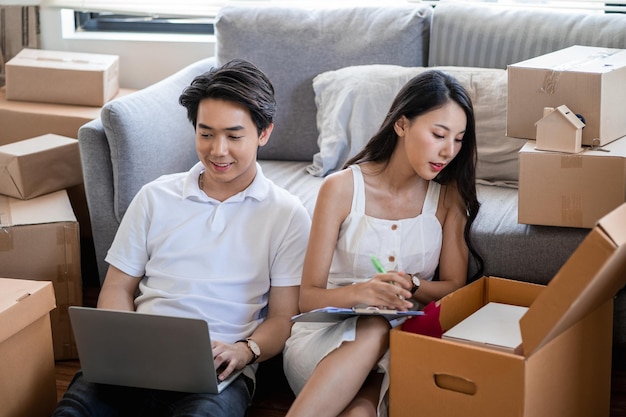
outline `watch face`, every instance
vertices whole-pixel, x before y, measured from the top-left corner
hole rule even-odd
[[[254,355],[259,356],[260,356],[260,349],[257,343],[251,339],[247,339],[248,345]]]
[[[412,275],[412,282],[414,286],[419,287],[420,285],[420,281],[417,275]]]

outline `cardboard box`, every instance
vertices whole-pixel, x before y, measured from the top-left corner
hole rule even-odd
[[[56,406],[57,400],[54,359],[51,334],[50,313],[55,307],[54,291],[50,282],[43,282],[0,278],[0,353],[0,405],[0,417],[49,417]]]
[[[390,417],[415,416],[415,410],[426,416],[509,417],[575,417],[608,416],[610,412],[613,298],[626,282],[626,203],[600,220],[547,286],[496,277],[484,277],[442,298],[439,303],[439,319],[444,332],[490,301],[530,307],[519,322],[522,336],[522,354],[516,354],[393,329],[390,338]]]
[[[0,88],[0,145],[11,143],[44,135],[51,133],[70,138],[77,138],[79,128],[86,123],[100,116],[101,107],[81,106],[31,102],[13,101],[7,100],[5,88]],[[80,225],[81,235],[89,241],[92,235],[88,209],[83,184],[68,188],[68,193]],[[121,88],[115,98],[121,97],[138,90]],[[93,242],[88,242],[89,250],[93,252]]]
[[[11,278],[53,282],[57,308],[51,314],[53,343],[55,359],[77,359],[77,354],[68,314],[68,306],[73,305],[82,305],[82,284],[80,258],[79,226],[70,204],[66,191],[62,190],[28,200],[22,200],[0,195],[0,276]]]
[[[626,117],[623,117],[623,110],[626,105],[626,50],[581,46],[577,45],[508,66],[507,132],[507,136],[519,138],[536,139],[536,130],[535,123],[541,119],[544,107],[557,107],[564,104],[575,113],[583,116],[585,125],[582,131],[582,145],[603,145],[626,135]]]
[[[21,199],[28,199],[84,183],[77,139],[51,134],[37,137],[0,146],[0,194]]]
[[[0,90],[0,145],[2,145],[51,133],[71,138],[77,138],[79,128],[86,123],[99,117],[102,107],[83,106],[6,100],[6,86]],[[120,89],[115,98],[121,97],[137,90],[130,89]]]
[[[4,64],[12,58],[25,47],[32,48],[39,48],[40,44],[39,27],[39,7],[34,5],[32,6],[22,6],[17,5],[4,5],[0,6],[0,33],[2,33],[2,46],[0,49],[0,86],[5,85],[5,71]]]
[[[8,100],[16,100],[94,106],[102,106],[116,95],[119,89],[119,56],[113,55],[44,50],[25,48],[14,57],[6,63],[6,96]]]
[[[622,138],[602,147],[609,152],[587,149],[577,154],[543,151],[535,149],[535,141],[528,141],[519,152],[518,223],[526,224],[586,228],[592,228],[599,219],[626,201],[626,138]]]

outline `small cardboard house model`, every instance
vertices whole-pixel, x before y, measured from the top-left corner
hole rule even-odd
[[[582,151],[582,129],[586,124],[564,104],[555,108],[548,107],[544,108],[543,117],[535,123],[537,131],[536,134],[536,149],[548,151],[555,151],[569,153],[578,153]]]

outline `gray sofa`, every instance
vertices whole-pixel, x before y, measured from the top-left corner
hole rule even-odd
[[[473,238],[485,260],[485,274],[532,282],[547,284],[589,231],[584,229],[524,225],[517,222],[517,151],[526,141],[505,137],[506,85],[506,65],[576,44],[626,49],[626,15],[584,15],[565,12],[535,11],[490,7],[474,3],[455,4],[442,1],[437,7],[415,4],[375,7],[302,8],[227,6],[216,20],[217,56],[206,58],[149,87],[104,105],[100,118],[81,127],[78,137],[100,281],[108,268],[103,259],[129,202],[142,185],[160,175],[188,169],[197,159],[194,148],[194,132],[176,98],[194,76],[232,58],[245,58],[257,64],[274,82],[278,103],[276,127],[268,145],[259,151],[260,165],[267,176],[300,197],[310,212],[313,208],[318,188],[325,174],[331,172],[365,140],[363,136],[387,109],[389,96],[397,84],[423,67],[445,67],[459,75],[475,97],[488,122],[477,117],[479,136],[478,193],[482,205],[473,229]],[[626,296],[622,290],[616,298],[614,342],[626,344]]]

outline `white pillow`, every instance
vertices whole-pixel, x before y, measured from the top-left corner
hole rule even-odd
[[[319,74],[313,81],[317,110],[318,144],[320,151],[314,155],[313,162],[307,169],[310,175],[323,176],[341,169],[346,161],[360,150],[380,126],[396,94],[405,83],[423,71],[434,69],[429,67],[405,67],[390,65],[364,65],[344,68]],[[518,151],[526,142],[506,136],[507,76],[506,70],[500,69],[454,67],[436,67],[453,75],[467,90],[472,100],[475,114],[478,154],[477,179],[484,182],[516,187],[518,178]]]

